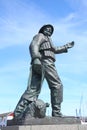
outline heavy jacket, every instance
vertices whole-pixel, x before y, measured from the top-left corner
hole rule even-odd
[[[32,61],[37,58],[39,58],[41,60],[42,59],[49,58],[53,59],[54,62],[55,60],[55,54],[57,54],[67,52],[67,49],[65,45],[58,47],[54,47],[53,43],[52,42],[51,38],[46,36],[41,33],[37,34],[36,36],[34,36],[29,48],[30,49],[30,53],[31,55]]]

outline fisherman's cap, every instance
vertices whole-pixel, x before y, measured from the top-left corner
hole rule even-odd
[[[52,31],[51,34],[51,36],[54,30],[54,27],[50,24],[46,24],[48,25],[44,25],[40,28],[39,33],[43,33],[43,30],[48,27],[51,27]]]

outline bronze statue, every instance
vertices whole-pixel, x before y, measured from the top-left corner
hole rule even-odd
[[[62,116],[61,111],[61,104],[63,100],[63,86],[61,81],[57,73],[56,66],[55,68],[55,63],[56,59],[55,58],[55,54],[65,53],[68,52],[68,49],[73,47],[74,45],[74,41],[71,42],[59,47],[55,47],[52,42],[51,37],[52,33],[53,35],[54,28],[52,25],[48,24],[43,26],[42,26],[37,35],[34,36],[29,48],[30,49],[31,59],[31,63],[30,74],[27,88],[21,98],[16,107],[14,111],[15,118],[23,117],[24,113],[29,110],[29,109],[32,105],[32,103],[37,101],[40,93],[42,84],[44,79],[46,79],[50,90],[51,97],[52,115],[52,116],[56,117],[60,117]],[[31,115],[34,116],[34,115],[35,114]]]

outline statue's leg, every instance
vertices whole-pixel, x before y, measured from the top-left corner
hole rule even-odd
[[[31,70],[28,83],[28,86],[24,93],[21,97],[21,98],[18,103],[14,111],[15,118],[19,118],[23,117],[24,112],[26,111],[27,107],[29,107],[29,106],[32,102],[36,100],[40,92],[41,88],[41,82],[42,78],[41,80],[41,75],[39,75],[34,72],[32,71],[34,70]]]
[[[58,117],[56,116],[61,117],[62,115],[61,111],[61,107],[62,99],[61,101],[62,97],[62,88],[58,89],[55,88],[51,89],[51,97],[52,111],[52,116]]]
[[[15,119],[21,119],[23,116],[24,112],[29,104],[30,102],[22,97],[21,97],[14,111],[14,115]]]
[[[59,77],[55,68],[55,65],[53,64],[49,65],[47,65],[45,72],[45,74],[47,81],[49,85],[49,87],[51,91],[51,97],[52,111],[52,116],[61,116],[61,104],[63,100],[63,86]]]
[[[29,79],[31,80],[29,80],[27,88],[24,94],[23,93],[23,98],[24,98],[29,101],[35,101],[38,97],[41,90],[42,83],[44,78],[44,75],[43,77],[41,72],[41,74],[37,74],[36,72],[32,70],[32,74],[31,77],[33,77]]]

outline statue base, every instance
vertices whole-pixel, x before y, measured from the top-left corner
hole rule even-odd
[[[8,120],[7,122],[7,126],[18,125],[51,125],[66,124],[81,124],[81,122],[79,118],[70,116],[67,116],[63,117],[51,117],[39,118],[35,118],[31,117],[33,118],[28,118],[24,120],[25,119],[17,120]]]
[[[0,130],[87,130],[87,125],[77,125],[79,124],[75,125],[77,124],[69,125],[71,124],[67,125],[68,124],[64,125],[29,125],[15,126],[9,126],[1,128]]]

